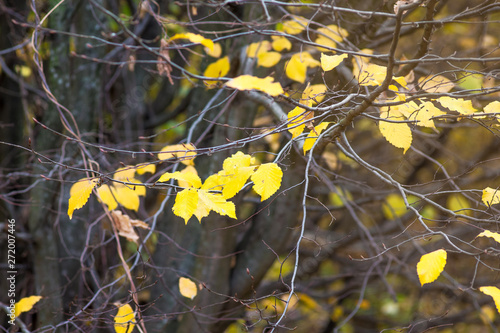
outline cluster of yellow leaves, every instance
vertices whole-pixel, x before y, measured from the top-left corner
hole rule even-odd
[[[114,318],[114,328],[116,333],[131,333],[133,330],[136,324],[135,316],[135,312],[129,304],[119,305],[121,304],[116,304],[118,307],[118,311]]]
[[[16,302],[14,308],[14,316],[17,317],[22,313],[25,312],[30,311],[33,307],[42,297],[43,296],[28,296],[30,297],[25,297]]]
[[[236,195],[243,187],[249,178],[254,184],[253,188],[257,194],[261,196],[262,201],[266,200],[278,190],[281,185],[283,173],[279,166],[274,163],[269,163],[258,165],[252,165],[254,162],[251,156],[240,152],[238,152],[225,160],[223,164],[223,169],[216,174],[212,175],[202,182],[197,173],[190,170],[185,172],[164,173],[157,182],[165,182],[175,178],[179,183],[183,182],[186,188],[177,194],[173,208],[174,214],[184,219],[186,224],[193,215],[197,217],[199,221],[208,215],[212,210],[221,215],[225,215],[236,219],[235,207],[233,202],[227,200]]]
[[[196,285],[193,281],[188,278],[181,277],[179,280],[179,290],[181,295],[188,298],[193,299],[197,295],[198,289]]]

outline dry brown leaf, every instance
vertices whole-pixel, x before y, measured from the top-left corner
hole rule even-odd
[[[170,74],[172,72],[172,68],[169,63],[164,60],[165,58],[169,61],[171,60],[170,59],[167,46],[168,46],[168,42],[164,39],[163,40],[162,38],[160,47],[160,51],[159,51],[161,56],[158,57],[157,68],[160,75],[166,75],[169,81],[172,86],[174,83]]]
[[[148,224],[140,220],[130,219],[129,215],[123,215],[121,211],[113,210],[111,213],[113,220],[114,225],[118,231],[119,235],[126,238],[130,241],[137,243],[139,237],[133,228],[134,227],[139,227],[145,229],[149,229]]]

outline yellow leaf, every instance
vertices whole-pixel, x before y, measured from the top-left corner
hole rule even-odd
[[[226,199],[232,198],[234,196],[239,192],[246,183],[248,179],[253,173],[255,169],[255,166],[250,166],[246,167],[241,167],[237,168],[232,171],[225,171],[219,175],[219,179],[222,181],[224,188],[223,186],[222,196]]]
[[[394,194],[389,194],[386,198],[385,202],[382,206],[382,210],[384,215],[388,220],[392,220],[399,217],[403,216],[408,210],[402,196],[398,194],[392,193]]]
[[[97,190],[98,197],[100,201],[107,205],[109,210],[114,210],[117,208],[118,204],[115,199],[112,191],[111,187],[106,184],[102,184]]]
[[[311,106],[321,102],[324,99],[327,88],[324,84],[320,84],[310,85],[308,83],[308,85],[302,94],[301,99],[301,103],[304,104],[308,104]]]
[[[121,204],[124,207],[131,210],[138,211],[140,203],[139,196],[143,194],[140,189],[145,189],[141,186],[137,186],[134,188],[127,185],[120,184],[116,184],[116,186],[111,186],[111,190],[117,202]]]
[[[429,93],[446,93],[453,89],[455,84],[445,77],[440,75],[435,76],[422,77],[418,80],[419,86],[420,84],[421,89]]]
[[[213,52],[214,48],[214,44],[212,40],[204,38],[203,36],[197,34],[191,33],[179,33],[181,34],[177,34],[170,38],[170,40],[183,39],[187,39],[193,43],[198,43],[206,47]]]
[[[230,157],[226,158],[223,163],[223,170],[231,172],[238,168],[250,166],[252,157],[251,156],[240,151],[237,152]]]
[[[199,188],[200,188],[202,184],[200,179],[197,173],[189,172],[181,172],[177,171],[173,173],[166,173],[162,175],[158,181],[159,182],[166,182],[171,179],[174,179],[180,182],[181,181],[186,182],[190,187]]]
[[[458,194],[453,194],[448,197],[447,202],[447,208],[459,214],[469,215],[470,217],[471,213],[470,208],[471,207],[469,202],[463,195],[456,193]]]
[[[236,89],[241,90],[250,90],[254,89],[262,91],[272,96],[276,96],[284,93],[280,83],[278,82],[273,82],[274,79],[272,77],[260,78],[249,75],[242,75],[233,79],[226,83],[226,86]]]
[[[116,333],[131,333],[134,328],[136,323],[135,318],[135,313],[132,308],[129,304],[125,304],[118,307],[118,311],[114,318],[114,328]]]
[[[82,208],[87,202],[93,189],[98,183],[98,179],[92,179],[87,178],[81,179],[78,182],[74,183],[70,189],[70,196],[68,204],[68,215],[71,220],[74,210]]]
[[[493,238],[496,242],[500,243],[500,234],[498,233],[492,232],[488,230],[485,230],[476,237],[486,237]]]
[[[179,280],[179,290],[181,295],[188,298],[193,299],[197,294],[198,289],[197,288],[196,284],[194,282],[187,278],[181,277]]]
[[[130,241],[137,243],[139,237],[133,228],[134,226],[139,227],[145,229],[149,229],[149,225],[140,220],[132,219],[127,215],[122,213],[121,211],[115,210],[111,211],[112,221],[117,230],[119,235],[126,238]]]
[[[318,31],[318,36],[314,43],[327,47],[332,48],[336,48],[337,42],[341,42],[344,38],[348,36],[347,30],[338,27],[335,25],[329,25],[324,28],[320,28],[316,31]],[[320,51],[325,52],[329,51],[329,50],[321,47],[317,47]]]
[[[310,131],[307,137],[304,142],[303,147],[304,155],[311,149],[319,136],[328,126],[331,122],[323,122],[314,127],[314,129]]]
[[[237,218],[235,212],[235,206],[233,202],[228,201],[220,194],[211,193],[203,190],[198,190],[198,205],[202,204],[208,209],[208,213],[211,209],[212,210],[221,215],[225,215],[235,219]],[[198,218],[201,223],[201,218],[195,214]]]
[[[215,43],[214,42],[213,47],[212,51],[210,48],[205,48],[205,52],[211,57],[215,58],[219,58],[220,57],[222,53],[222,49],[220,43]]]
[[[190,173],[194,174],[199,177],[198,173],[195,167],[191,165],[188,165],[182,170],[181,171],[182,174],[186,173]],[[181,188],[182,187],[186,188],[191,186],[190,183],[182,180],[178,180],[178,184]]]
[[[258,66],[266,67],[267,68],[275,66],[280,60],[281,58],[281,54],[277,52],[263,52],[265,53],[260,53],[258,56],[258,60],[257,62]]]
[[[178,193],[176,197],[175,202],[172,209],[174,214],[184,219],[186,224],[187,224],[189,220],[196,210],[198,203],[198,192],[196,189],[188,188]]]
[[[434,120],[431,118],[442,115],[446,113],[437,108],[432,102],[427,101],[422,103],[419,111],[412,113],[409,117],[410,120],[417,120],[417,125],[431,128],[435,128]]]
[[[141,175],[146,173],[148,172],[152,174],[154,174],[156,171],[156,165],[154,164],[148,164],[146,165],[138,166],[136,169],[137,174]]]
[[[484,286],[479,288],[480,291],[485,294],[492,297],[494,301],[498,312],[500,313],[500,289],[496,288],[498,287],[490,286]]]
[[[285,37],[281,36],[272,36],[271,38],[273,39],[272,44],[272,48],[276,51],[280,52],[284,50],[291,50],[292,46],[291,42]]]
[[[28,296],[30,297],[25,297],[21,299],[17,302],[15,303],[14,312],[15,317],[18,317],[21,313],[25,312],[30,311],[35,304],[43,297],[41,296]]]
[[[425,284],[430,283],[436,280],[439,276],[443,270],[446,264],[447,258],[447,252],[442,249],[423,255],[417,265],[417,271],[420,282],[422,286]]]
[[[277,164],[273,163],[267,163],[259,166],[259,167],[251,177],[251,179],[254,183],[253,190],[254,188],[255,192],[261,196],[261,202],[267,199],[275,193],[279,188],[281,184],[283,173],[281,169]]]
[[[313,59],[311,55],[307,52],[301,52],[293,55],[287,64],[285,72],[288,77],[293,80],[301,83],[305,82],[307,70],[308,67],[316,67],[320,65],[320,64],[317,60]]]
[[[498,189],[494,189],[490,187],[488,187],[483,190],[482,199],[483,203],[488,207],[494,204],[500,203],[500,192]]]
[[[498,101],[493,101],[484,107],[483,111],[486,113],[491,113],[500,112],[500,102]]]
[[[356,78],[361,86],[374,86],[381,85],[385,78],[387,74],[387,68],[383,66],[378,65],[369,63],[362,63],[359,66],[355,60],[353,61],[354,66],[353,73]]]
[[[267,51],[271,49],[271,43],[268,41],[263,41],[259,42],[251,43],[247,48],[246,53],[248,57],[253,58],[257,57],[262,54],[267,52]]]
[[[393,81],[394,80],[402,86],[402,87],[407,88],[407,83],[405,77],[393,77]]]
[[[287,125],[288,131],[292,134],[292,138],[295,138],[299,136],[303,131],[305,127],[305,124],[299,124],[305,120],[305,112],[304,108],[296,107],[288,113],[288,121]]]
[[[136,171],[134,167],[130,166],[125,166],[127,167],[123,167],[116,170],[112,178],[116,180],[130,182],[134,177]]]
[[[474,113],[477,111],[472,105],[472,101],[468,100],[465,100],[461,98],[454,98],[447,96],[443,96],[438,99],[438,102],[443,106],[453,111],[459,112],[460,114],[464,114],[466,115]]]
[[[223,187],[223,183],[220,179],[220,178],[219,174],[213,174],[207,178],[201,187],[202,190],[213,191],[222,191]]]
[[[390,143],[396,147],[404,149],[404,154],[408,150],[411,145],[412,139],[412,133],[410,127],[405,123],[396,123],[379,120],[379,129],[381,133],[386,139]],[[381,119],[387,119],[389,112],[381,112]],[[400,117],[391,117],[391,120],[404,120]]]
[[[180,162],[186,165],[194,165],[193,159],[197,156],[196,147],[192,144],[178,144],[176,145],[169,145],[164,147],[158,155],[158,159],[163,160],[173,158],[179,158]]]
[[[295,35],[300,33],[307,27],[309,20],[303,17],[299,16],[293,16],[293,19],[284,21],[282,23],[282,31],[286,33],[291,35]]]
[[[329,71],[338,66],[344,59],[348,57],[348,55],[346,54],[329,56],[322,53],[321,56],[321,66],[324,71]]]
[[[227,56],[225,57],[220,59],[208,65],[204,73],[204,76],[208,77],[219,78],[224,76],[229,72],[230,68],[230,64],[229,57]],[[204,84],[209,88],[213,88],[217,86],[218,81],[206,80],[205,79]]]

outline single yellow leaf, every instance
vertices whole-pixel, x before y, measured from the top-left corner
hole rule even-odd
[[[306,113],[305,109],[298,107],[296,107],[290,111],[287,116],[288,117],[288,121],[287,125],[288,131],[292,134],[292,138],[294,138],[298,137],[302,133],[305,128],[305,124],[303,123],[305,119],[305,115]]]
[[[443,270],[446,264],[447,258],[447,253],[445,250],[441,249],[430,253],[423,255],[417,265],[417,271],[420,282],[422,286],[425,284],[430,283],[436,280],[439,276]]]
[[[494,301],[498,312],[500,313],[500,289],[496,288],[498,287],[490,286],[484,286],[479,288],[480,291],[485,294],[492,297]]]
[[[412,141],[412,133],[410,127],[405,123],[396,123],[379,120],[379,129],[381,133],[386,139],[390,143],[398,148],[403,148],[405,153],[410,148]],[[389,119],[389,112],[381,112],[381,119]],[[401,117],[391,117],[390,120],[405,120]]]
[[[428,101],[422,103],[420,108],[417,112],[413,112],[408,118],[411,120],[417,120],[417,125],[431,128],[435,128],[434,120],[431,118],[442,115],[446,113],[437,108],[432,102]]]
[[[114,328],[116,333],[131,333],[136,325],[135,314],[132,308],[129,304],[125,304],[118,307],[118,311],[114,318]]]
[[[253,190],[254,188],[255,192],[261,196],[261,202],[267,199],[271,196],[280,188],[283,175],[281,168],[275,163],[267,163],[265,164],[261,164],[255,172],[251,177],[251,179],[254,183]]]
[[[28,296],[30,297],[25,297],[16,302],[14,308],[14,313],[15,317],[18,317],[21,313],[25,312],[30,311],[35,304],[43,297],[41,296]]]
[[[182,163],[186,165],[195,165],[193,160],[197,155],[196,151],[196,147],[192,144],[178,144],[176,145],[169,145],[164,147],[158,155],[158,159],[163,160],[173,158],[177,158]]]
[[[258,54],[258,58],[257,65],[260,66],[268,68],[274,66],[279,62],[281,58],[281,54],[277,52],[266,52]]]
[[[272,48],[276,51],[280,52],[284,50],[291,50],[292,46],[291,42],[285,37],[281,36],[272,36],[271,38],[273,39],[272,44]]]
[[[459,214],[468,215],[469,217],[472,213],[470,209],[471,206],[468,200],[462,195],[458,193],[454,194],[452,194],[448,196],[447,201],[447,208]]]
[[[465,100],[461,98],[454,98],[447,96],[442,96],[444,97],[440,97],[437,101],[443,106],[453,111],[455,111],[461,114],[465,114],[466,115],[474,113],[477,111],[472,105],[472,101],[468,100]]]
[[[111,210],[115,210],[118,206],[118,204],[114,197],[111,187],[106,184],[102,184],[97,190],[97,192],[99,200],[108,206],[108,210],[113,211]]]
[[[208,65],[204,73],[204,76],[207,77],[219,78],[224,76],[229,72],[230,68],[230,64],[229,57],[227,56],[225,57],[220,59]],[[206,80],[205,79],[204,84],[209,88],[213,88],[217,86],[218,81]]]
[[[170,40],[183,39],[188,39],[190,42],[200,44],[206,47],[213,52],[214,48],[214,44],[212,40],[205,38],[202,36],[197,34],[191,33],[179,33],[170,38]]]
[[[338,42],[341,42],[344,38],[348,36],[348,32],[346,30],[335,25],[328,25],[327,27],[317,29],[318,33],[315,43],[327,47],[332,48],[336,48]],[[330,51],[322,47],[318,47],[319,51],[325,52]]]
[[[140,203],[139,195],[142,195],[142,190],[145,188],[141,186],[135,186],[135,188],[128,185],[118,184],[111,187],[112,195],[113,193],[115,200],[119,203],[124,207],[131,210],[138,211]]]
[[[500,243],[500,234],[498,233],[492,232],[488,230],[485,230],[476,237],[486,237],[493,238],[496,242]]]
[[[74,210],[82,208],[87,202],[93,189],[97,186],[99,180],[95,179],[84,178],[86,179],[81,179],[72,185],[70,189],[70,196],[68,204],[68,215],[71,220]]]
[[[321,66],[324,71],[329,71],[338,66],[344,59],[348,57],[348,55],[347,54],[337,55],[330,56],[323,53],[321,53]]]
[[[483,190],[482,199],[483,203],[488,207],[494,204],[500,203],[500,190],[498,189],[494,189],[490,187],[488,187]]]
[[[215,58],[219,58],[220,57],[222,53],[222,49],[220,43],[215,43],[214,42],[213,47],[212,51],[211,49],[207,47],[205,48],[205,52],[211,57]]]
[[[358,64],[357,60],[353,60],[353,73],[355,77],[358,81],[361,86],[376,86],[381,85],[385,78],[387,74],[387,68],[383,66],[378,65],[369,63],[364,63]]]
[[[295,35],[301,33],[307,26],[309,22],[309,20],[303,17],[299,16],[293,16],[292,20],[287,20],[282,22],[282,31],[286,33],[291,35]]]
[[[393,77],[393,80],[400,84],[402,87],[407,88],[407,82],[405,78],[406,77]]]
[[[314,127],[314,129],[310,131],[307,137],[304,142],[303,147],[304,155],[311,149],[319,136],[328,126],[331,122],[323,122]]]
[[[185,182],[191,187],[196,188],[200,188],[202,184],[200,179],[197,173],[189,172],[181,172],[177,171],[173,173],[168,173],[168,172],[162,175],[158,181],[159,182],[166,182],[171,179],[174,179],[180,182],[181,181]]]
[[[389,221],[402,216],[405,215],[408,210],[402,196],[398,194],[393,193],[388,195],[385,200],[384,204],[382,206],[382,210],[384,215]]]
[[[192,216],[196,210],[198,203],[198,191],[195,189],[189,188],[185,189],[177,194],[172,210],[174,214],[184,219],[186,224],[187,224],[189,220]]]
[[[246,50],[246,53],[248,57],[253,58],[257,57],[262,54],[265,53],[271,49],[271,43],[268,41],[260,41],[262,42],[257,42],[249,44]]]
[[[179,290],[181,295],[188,298],[193,299],[197,294],[198,289],[197,288],[196,284],[188,278],[181,277],[179,280]]]
[[[130,166],[125,166],[127,167],[123,167],[116,170],[113,176],[113,179],[121,181],[129,182],[134,178],[136,170],[134,167]]]
[[[238,152],[229,157],[224,160],[223,165],[223,170],[231,172],[238,168],[250,166],[252,157],[251,156],[240,151],[238,151]]]
[[[278,82],[273,82],[274,79],[272,77],[260,78],[249,75],[242,75],[233,79],[226,83],[226,86],[236,89],[241,90],[250,90],[254,89],[262,91],[272,96],[277,96],[284,93],[281,84]]]
[[[208,191],[222,191],[223,189],[223,182],[218,178],[220,178],[219,174],[213,174],[207,178],[203,184],[200,189]]]
[[[483,111],[486,113],[496,113],[500,112],[500,101],[493,101],[484,107]]]
[[[246,183],[248,179],[253,173],[255,169],[255,166],[248,166],[246,167],[242,167],[236,168],[232,171],[224,171],[219,174],[219,179],[223,185],[222,196],[227,199],[234,197],[243,187]]]
[[[306,77],[308,67],[316,67],[321,64],[316,60],[307,52],[301,52],[293,55],[289,61],[286,66],[285,72],[288,77],[293,80],[304,84]]]
[[[142,165],[137,167],[136,170],[137,174],[141,175],[146,173],[148,172],[154,174],[156,171],[156,165],[154,164],[145,164],[147,165]]]
[[[325,98],[325,94],[327,90],[327,88],[324,84],[320,84],[310,85],[308,84],[306,88],[302,94],[300,102],[303,104],[308,104],[311,106],[315,105],[320,102]]]
[[[235,212],[235,206],[233,202],[227,201],[221,194],[211,193],[207,191],[202,190],[198,190],[198,205],[202,204],[209,211],[213,210],[220,215],[225,215],[235,219],[237,218]],[[201,223],[201,218],[195,214],[198,218]]]
[[[421,89],[429,93],[446,93],[453,89],[455,85],[450,80],[443,76],[439,75],[434,76],[422,77],[418,80],[419,86],[420,84]]]

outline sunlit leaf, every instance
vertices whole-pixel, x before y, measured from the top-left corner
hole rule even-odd
[[[180,162],[186,165],[194,165],[193,159],[197,156],[196,149],[193,144],[178,144],[176,145],[169,145],[164,147],[158,155],[158,159],[163,160],[174,158],[178,158]]]
[[[118,204],[114,197],[111,187],[106,184],[102,184],[97,190],[98,197],[100,201],[107,205],[109,210],[115,210],[118,206]]]
[[[277,52],[263,52],[265,53],[260,53],[258,56],[258,60],[257,62],[258,66],[266,67],[267,68],[275,66],[280,60],[281,58],[281,54]]]
[[[212,210],[219,214],[219,215],[228,216],[232,218],[236,219],[235,206],[233,202],[228,201],[220,194],[215,193],[211,193],[207,191],[202,190],[198,190],[198,204],[203,204],[209,211]],[[199,219],[201,222],[201,218],[195,214]]]
[[[480,291],[485,294],[492,297],[494,301],[498,312],[500,313],[500,289],[494,286],[484,286],[479,288]]]
[[[301,99],[301,103],[304,104],[308,104],[311,106],[315,105],[320,102],[325,98],[325,94],[327,90],[327,88],[324,84],[320,84],[310,85],[308,83],[308,85],[302,94]]]
[[[347,54],[337,55],[330,56],[323,53],[321,55],[321,66],[324,71],[329,71],[338,66],[344,59],[348,57],[348,55]]]
[[[187,224],[189,220],[195,212],[198,204],[198,191],[195,189],[189,188],[185,189],[177,194],[172,210],[174,214],[184,219],[186,224]]]
[[[478,93],[481,89],[483,86],[483,75],[476,74],[472,74],[463,72],[459,76],[460,78],[458,82],[458,86],[463,89],[468,90],[476,90],[470,92],[474,93]]]
[[[448,196],[447,203],[447,208],[459,214],[468,215],[470,216],[471,214],[470,208],[471,206],[468,200],[462,195],[458,193],[454,194],[452,194]]]
[[[301,83],[305,82],[307,70],[308,67],[315,67],[320,66],[320,62],[316,60],[307,52],[301,52],[293,55],[287,64],[285,72],[288,77],[293,80]]]
[[[171,179],[176,179],[174,180],[186,182],[190,186],[195,188],[199,188],[202,184],[201,180],[198,175],[192,172],[183,172],[177,171],[173,173],[168,173],[168,172],[162,175],[158,181],[159,182],[166,182]]]
[[[42,297],[43,296],[28,296],[30,297],[25,297],[16,302],[14,308],[14,313],[15,317],[18,317],[21,313],[30,311],[33,307]]]
[[[417,265],[417,271],[420,282],[422,286],[425,284],[430,283],[434,281],[439,277],[443,270],[446,264],[447,258],[447,252],[442,249],[423,255]]]
[[[193,299],[197,295],[198,289],[195,283],[188,278],[181,277],[179,280],[179,290],[181,295],[188,298]]]
[[[299,136],[303,132],[305,128],[305,124],[303,123],[306,119],[306,114],[311,113],[313,112],[305,112],[305,109],[298,107],[296,107],[290,111],[287,116],[288,117],[288,121],[287,125],[288,131],[292,134],[292,138],[295,138]]]
[[[291,50],[292,46],[291,42],[285,37],[281,36],[272,36],[271,38],[273,39],[272,43],[272,47],[275,51],[280,52],[284,50]]]
[[[455,85],[450,80],[443,76],[439,75],[434,76],[422,77],[418,80],[419,86],[420,84],[421,89],[429,93],[446,93],[453,89]]]
[[[432,102],[427,101],[422,103],[419,110],[408,116],[409,120],[417,120],[417,125],[431,128],[435,128],[434,120],[431,118],[442,115],[446,113],[437,108]]]
[[[470,100],[465,100],[461,98],[454,98],[447,96],[443,96],[438,99],[438,102],[443,106],[453,111],[459,112],[461,114],[465,114],[465,115],[474,113],[477,111],[472,105],[472,101]]]
[[[500,243],[500,234],[495,232],[492,232],[488,230],[485,230],[476,237],[488,237],[493,239],[497,242]]]
[[[87,202],[93,189],[97,186],[99,180],[95,179],[84,178],[86,179],[80,179],[78,182],[74,183],[70,189],[70,196],[68,204],[68,215],[71,220],[74,210],[82,208]]]
[[[203,75],[207,77],[219,78],[225,76],[229,72],[230,68],[230,64],[229,57],[227,56],[220,59],[208,65]],[[217,86],[218,81],[204,80],[204,84],[209,88],[213,88]]]
[[[205,38],[202,36],[197,34],[191,33],[178,33],[180,34],[176,34],[170,38],[170,40],[183,39],[188,39],[190,42],[200,44],[206,47],[213,52],[214,48],[214,44],[212,40]]]
[[[236,169],[232,172],[226,171],[222,174],[221,174],[219,179],[223,182],[224,186],[222,193],[223,197],[226,199],[232,198],[235,195],[241,190],[246,183],[248,179],[253,173],[255,169],[255,166],[249,166],[247,167],[241,167]]]
[[[116,184],[110,188],[117,202],[121,204],[124,207],[131,210],[138,211],[140,203],[139,196],[141,195],[145,195],[145,188],[142,186],[135,186],[133,187],[129,185],[120,184]]]
[[[400,194],[392,193],[387,196],[383,205],[382,206],[382,210],[384,215],[388,220],[392,220],[400,217],[406,214],[408,210],[403,197]]]
[[[233,79],[226,83],[226,86],[236,89],[241,90],[250,90],[254,89],[262,91],[272,96],[276,96],[284,93],[281,84],[278,82],[273,82],[274,80],[272,77],[260,78],[249,75],[242,75]]]
[[[335,25],[329,25],[325,27],[317,29],[318,33],[315,43],[323,46],[332,48],[336,48],[338,42],[341,42],[344,38],[348,36],[348,32],[346,30]],[[320,51],[325,52],[330,50],[323,48],[319,48]]]
[[[307,26],[309,22],[309,20],[303,17],[299,16],[292,16],[294,17],[290,20],[286,20],[282,22],[282,31],[286,33],[291,35],[295,35],[301,33]]]
[[[488,207],[494,204],[500,203],[500,192],[498,189],[494,189],[490,187],[488,187],[483,190],[482,199],[483,203]]]
[[[148,173],[154,174],[156,171],[156,165],[154,164],[149,164],[145,165],[142,165],[137,167],[136,170],[137,174],[141,175],[150,172]]]
[[[323,122],[314,127],[314,129],[310,131],[307,137],[304,142],[303,147],[303,151],[305,155],[310,149],[311,149],[321,133],[327,128],[330,123],[331,122]]]
[[[484,107],[483,111],[486,113],[496,113],[500,112],[500,101],[494,101],[490,103]]]
[[[389,142],[393,145],[398,148],[403,148],[405,153],[410,148],[412,141],[412,133],[410,127],[405,123],[397,123],[384,121],[383,119],[398,120],[405,120],[400,117],[389,117],[389,112],[381,112],[381,118],[382,118],[379,122],[379,129],[381,133],[386,139]]]
[[[257,57],[262,54],[265,53],[271,49],[271,43],[268,41],[260,41],[262,42],[257,42],[249,44],[246,50],[246,53],[248,57],[253,58]]]
[[[202,190],[213,191],[222,191],[223,187],[223,180],[220,179],[221,176],[218,174],[213,174],[207,178],[201,187]]]
[[[261,196],[261,202],[267,199],[271,196],[280,188],[283,175],[281,168],[275,163],[267,163],[259,166],[259,167],[251,177],[251,179],[254,183],[253,189]]]
[[[205,48],[205,52],[210,56],[214,58],[218,58],[220,57],[222,53],[222,49],[220,43],[214,43],[212,51],[210,48]]]
[[[126,304],[119,306],[118,311],[114,318],[114,328],[116,333],[131,333],[134,328],[136,323],[135,316],[135,312],[129,304]]]

